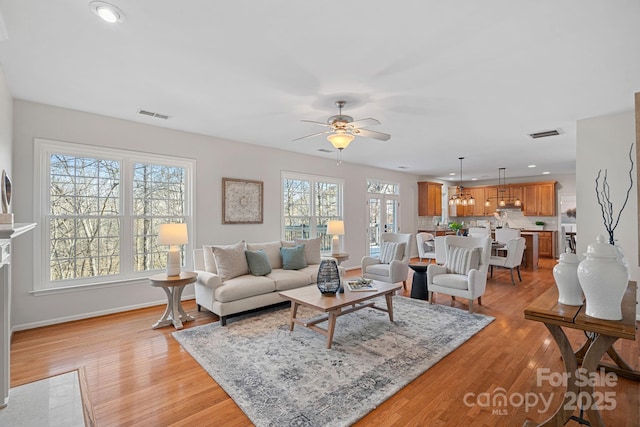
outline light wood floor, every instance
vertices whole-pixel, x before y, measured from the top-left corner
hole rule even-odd
[[[228,396],[171,336],[172,326],[152,331],[151,326],[163,313],[164,305],[129,312],[14,333],[11,350],[11,385],[15,386],[83,367],[98,426],[163,426],[174,425],[197,426],[249,426],[251,422]],[[539,294],[554,284],[552,271],[554,260],[541,260],[541,268],[535,272],[522,270],[523,282],[513,286],[506,270],[496,270],[478,311],[496,318],[494,322],[361,420],[357,426],[521,426],[527,418],[542,422],[560,404],[564,388],[536,383],[536,369],[549,367],[552,372],[563,372],[563,367],[558,349],[543,324],[523,319],[523,309]],[[604,420],[609,426],[640,426],[640,383],[620,378],[616,387],[602,387],[597,390],[615,392],[615,410],[602,411]],[[492,407],[471,406],[465,405],[465,394],[494,396],[501,391],[516,403],[502,408],[503,414],[492,413]],[[637,333],[637,341],[619,341],[615,346],[629,364],[637,370],[640,366],[640,337]],[[549,412],[540,414],[541,404],[526,411],[524,405],[519,405],[516,397],[527,394],[531,400],[534,394],[552,400]],[[217,321],[217,317],[209,312],[196,312],[194,300],[183,305],[197,320],[186,324],[187,328]],[[575,348],[582,343],[582,336],[574,330],[569,336]],[[439,304],[450,304],[450,297],[442,295],[435,300]],[[466,300],[454,304],[466,310]],[[477,402],[475,398],[467,396],[467,402]],[[577,427],[576,421],[567,423]]]

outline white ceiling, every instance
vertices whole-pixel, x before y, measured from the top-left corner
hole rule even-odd
[[[340,98],[349,101],[343,112],[357,119],[375,117],[383,123],[370,129],[392,134],[388,143],[359,137],[344,151],[342,160],[413,173],[445,179],[460,169],[459,157],[464,155],[463,179],[497,179],[499,167],[507,167],[506,178],[575,172],[576,120],[633,109],[633,94],[640,90],[640,3],[636,0],[449,1],[389,0],[312,1],[110,0],[127,14],[124,22],[113,25],[101,21],[90,9],[88,0],[0,0],[0,9],[9,39],[0,42],[0,60],[10,91],[15,98],[101,114],[129,120],[329,158],[336,154],[317,151],[333,147],[323,136],[292,142],[295,138],[323,130],[301,119],[321,121],[338,112],[333,103]],[[560,128],[562,135],[533,141],[528,133]],[[140,115],[139,108],[171,116],[165,121]]]

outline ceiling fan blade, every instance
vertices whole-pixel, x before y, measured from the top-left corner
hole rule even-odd
[[[332,130],[328,130],[326,131],[309,135],[297,138],[292,140],[292,141],[296,141],[313,137],[322,135],[327,134],[332,132]]]
[[[369,130],[365,129],[355,129],[352,133],[358,136],[371,138],[383,141],[387,141],[392,137],[388,134]]]
[[[327,127],[331,127],[329,126],[331,125],[325,122],[320,122],[308,120],[301,120],[301,122],[304,122],[316,124]]]
[[[351,126],[355,128],[362,128],[375,125],[379,125],[382,123],[376,119],[372,118],[364,118],[366,119],[362,119],[354,121],[349,123],[348,126]]]

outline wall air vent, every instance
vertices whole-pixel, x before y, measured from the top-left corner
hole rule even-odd
[[[157,118],[165,120],[166,120],[170,117],[167,115],[161,114],[145,110],[139,110],[138,112],[139,114]]]
[[[542,138],[547,137],[560,135],[563,133],[561,129],[556,129],[552,130],[547,130],[529,134],[530,137],[534,139]]]

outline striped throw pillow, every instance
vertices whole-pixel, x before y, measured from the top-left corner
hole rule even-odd
[[[469,248],[453,246],[449,246],[449,250],[447,260],[447,272],[449,273],[466,275],[470,270],[479,268],[481,248]]]

